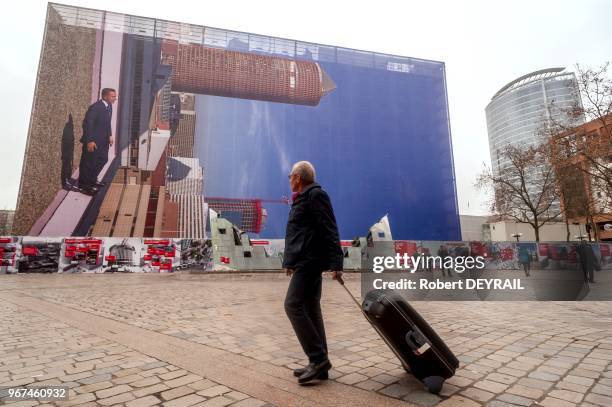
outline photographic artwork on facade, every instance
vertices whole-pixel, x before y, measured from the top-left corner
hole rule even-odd
[[[14,226],[16,234],[36,236],[125,237],[207,239],[209,208],[257,239],[283,239],[291,195],[286,177],[295,161],[308,160],[315,165],[318,180],[331,196],[343,240],[363,234],[375,220],[388,213],[396,238],[404,239],[460,240],[460,233],[448,114],[444,63],[348,49],[49,3],[31,121]],[[46,102],[61,93],[62,104]]]

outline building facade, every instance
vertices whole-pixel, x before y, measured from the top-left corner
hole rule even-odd
[[[605,119],[596,119],[563,133],[552,137],[551,144],[560,192],[565,215],[571,223],[584,225],[588,236],[596,240],[612,240],[612,197],[610,184],[612,177],[612,116],[608,115]]]
[[[13,221],[15,210],[0,210],[0,236],[6,235],[10,235],[12,230]]]

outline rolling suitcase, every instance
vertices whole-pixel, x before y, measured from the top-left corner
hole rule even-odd
[[[405,370],[413,375],[424,384],[428,391],[434,394],[439,393],[445,380],[453,376],[459,365],[459,361],[443,341],[429,325],[408,302],[395,292],[386,290],[373,290],[366,295],[361,306],[345,285],[342,284],[345,289],[371,324],[399,359]]]

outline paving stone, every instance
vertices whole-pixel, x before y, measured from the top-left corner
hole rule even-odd
[[[113,405],[127,402],[135,399],[134,395],[130,393],[123,393],[110,397],[111,398],[100,399],[96,400],[96,402],[102,405]]]
[[[460,370],[456,372],[456,376],[459,377],[470,378],[468,379],[476,380],[481,378],[484,377],[486,372],[478,372],[466,369],[460,369]]]
[[[578,403],[583,400],[584,395],[580,393],[567,390],[558,390],[556,389],[549,392],[547,396],[553,397],[554,398],[561,399],[568,402],[574,403]]]
[[[352,374],[344,375],[337,379],[339,382],[350,385],[358,383],[364,381],[368,379],[368,377],[359,373],[350,373]]]
[[[386,387],[380,390],[380,394],[381,393],[388,396],[396,398],[401,398],[405,396],[412,390],[410,387],[399,384],[393,384],[391,385]]]
[[[496,399],[496,400],[500,400],[509,404],[519,406],[530,406],[534,404],[534,400],[516,395],[512,394],[500,394]]]
[[[133,392],[136,397],[141,397],[161,392],[166,390],[169,389],[165,384],[161,383],[158,384],[139,389],[134,390]]]
[[[499,354],[495,353],[497,354],[488,355],[487,358],[490,359],[494,360],[499,362],[506,363],[512,360],[512,357]]]
[[[59,406],[70,406],[77,405],[85,403],[96,400],[96,396],[92,393],[85,393],[74,397],[70,397],[70,399],[66,401],[61,401],[55,402]]]
[[[234,400],[243,400],[249,397],[248,395],[237,391],[232,391],[223,395],[226,397],[228,397]]]
[[[161,393],[161,398],[165,401],[166,401],[181,397],[195,392],[195,390],[189,387],[185,386],[180,386],[182,387],[172,388],[170,389]]]
[[[583,386],[569,382],[565,381],[560,381],[555,384],[555,388],[559,389],[568,390],[584,394],[588,391],[589,387],[590,386]]]
[[[464,377],[458,376],[454,376],[448,379],[447,379],[445,383],[451,384],[456,386],[459,387],[464,387],[468,386],[474,382],[473,380]]]
[[[612,387],[612,379],[604,378],[600,378],[597,383],[603,385]]]
[[[612,387],[597,383],[591,390],[591,392],[607,396],[612,396]]]
[[[213,397],[220,395],[222,395],[232,390],[223,385],[215,385],[217,386],[210,387],[208,388],[197,392],[197,394],[208,398]]]
[[[101,375],[96,375],[90,376],[76,381],[78,382],[85,385],[89,384],[93,384],[95,383],[108,381],[112,378],[111,374],[99,374]]]
[[[118,385],[123,384],[130,384],[133,382],[140,381],[140,380],[144,379],[144,377],[138,374],[131,374],[133,375],[124,376],[116,378],[112,380],[114,383]]]
[[[154,376],[151,377],[143,378],[140,380],[130,383],[130,387],[131,386],[135,388],[139,388],[149,386],[160,382],[160,379]]]
[[[581,377],[585,377],[595,379],[599,378],[600,374],[600,372],[576,368],[569,372],[572,376],[573,375]]]
[[[153,396],[148,396],[130,401],[126,403],[126,407],[147,407],[159,404],[161,402],[160,401],[157,397]]]
[[[485,358],[478,360],[478,364],[494,368],[498,368],[502,366],[502,362],[495,360],[487,358]]]
[[[564,400],[558,399],[551,397],[547,397],[543,400],[538,402],[538,404],[544,407],[574,407],[577,405],[574,403],[572,403]]]
[[[386,374],[382,374],[371,378],[373,379],[372,380],[388,385],[398,381],[397,377]]]
[[[178,387],[182,386],[202,380],[202,377],[197,375],[191,374],[190,374],[171,380],[167,380],[163,382],[169,387]]]
[[[612,406],[612,397],[596,394],[589,394],[585,396],[585,401],[599,406],[608,407]]]
[[[449,398],[439,403],[437,407],[480,407],[483,405],[475,401],[462,396],[454,395]]]
[[[469,388],[462,391],[461,394],[462,395],[480,402],[485,402],[493,398],[494,394],[490,392],[484,390],[473,388]]]
[[[91,354],[83,356],[75,357],[74,360],[79,361],[79,362],[92,360],[96,359],[100,359],[106,356],[104,353],[95,353]]]
[[[518,384],[528,387],[531,387],[537,389],[543,390],[547,390],[554,384],[551,382],[542,380],[534,378],[523,378],[519,379]]]
[[[119,386],[113,386],[113,387],[95,392],[96,396],[100,399],[103,399],[108,398],[112,396],[131,391],[132,389],[130,386],[126,385],[121,385]]]
[[[167,364],[166,362],[160,361],[155,361],[157,362],[153,362],[140,366],[141,371],[142,370],[147,370],[154,369],[160,367],[166,366]]]
[[[531,387],[527,387],[522,385],[515,385],[506,390],[507,393],[522,396],[526,398],[534,399],[538,399],[544,394],[544,390],[536,389]]]
[[[205,400],[205,398],[196,394],[192,394],[176,399],[163,403],[163,406],[168,407],[186,407],[194,405],[201,402]]]
[[[474,387],[491,392],[492,393],[500,393],[504,391],[504,390],[508,388],[508,385],[488,380],[482,380],[484,381],[480,381],[473,384]]]
[[[266,405],[267,403],[263,401],[253,398],[248,398],[246,399],[238,402],[232,405],[232,407],[262,407]]]
[[[380,390],[381,389],[386,386],[385,385],[385,384],[372,380],[366,380],[356,384],[355,386],[365,390],[374,391]]]
[[[568,375],[563,378],[563,381],[565,381],[576,384],[586,386],[590,386],[594,383],[594,379],[586,377],[583,377],[571,375]]]
[[[211,399],[210,399],[198,404],[198,406],[207,407],[223,407],[231,404],[235,402],[235,400],[224,396],[218,396]]]
[[[369,377],[374,377],[385,373],[385,370],[381,369],[377,367],[372,366],[367,368],[366,368],[359,371],[359,373],[365,375]]]
[[[560,379],[560,375],[553,374],[546,372],[536,370],[536,371],[531,372],[527,377],[551,382],[556,381]]]
[[[107,389],[114,386],[115,385],[111,382],[108,381],[104,382],[99,382],[91,384],[85,385],[75,388],[76,393],[84,393],[95,392],[100,390]]]
[[[497,373],[494,372],[486,376],[485,379],[500,383],[507,384],[505,385],[510,385],[517,381],[518,379],[514,376]]]
[[[410,393],[403,398],[403,400],[413,403],[417,405],[426,407],[438,405],[442,399],[438,396],[425,391],[419,391]]]
[[[163,374],[159,375],[159,378],[164,381],[169,380],[175,379],[185,375],[188,373],[184,370],[176,370]]]

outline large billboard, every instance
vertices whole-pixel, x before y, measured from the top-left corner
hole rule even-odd
[[[287,176],[294,162],[306,159],[315,165],[318,181],[331,195],[342,239],[365,235],[371,225],[387,213],[395,239],[460,240],[444,63],[362,51],[55,4],[49,5],[13,234],[33,236],[67,236],[188,238],[205,239],[210,208],[248,233],[264,238],[283,238],[291,197]]]

